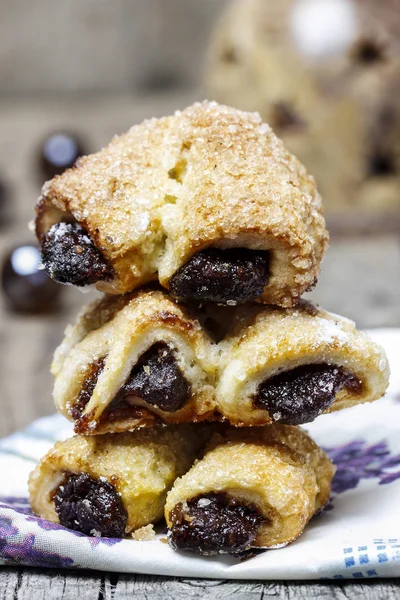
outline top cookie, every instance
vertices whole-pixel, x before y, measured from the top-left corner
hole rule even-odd
[[[50,276],[62,282],[82,286],[95,283],[98,289],[113,294],[125,293],[151,280],[157,280],[177,298],[183,300],[205,300],[231,304],[254,300],[284,306],[296,305],[302,293],[315,284],[328,239],[320,199],[314,180],[256,113],[248,113],[212,102],[202,102],[164,118],[147,120],[118,137],[100,152],[80,159],[74,167],[44,185],[37,206],[36,231],[42,247],[43,263]]]

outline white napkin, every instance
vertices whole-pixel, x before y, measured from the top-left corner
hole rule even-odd
[[[391,384],[387,397],[373,404],[361,406],[321,417],[306,427],[316,442],[326,449],[338,467],[333,486],[332,498],[324,512],[313,519],[299,539],[285,548],[268,551],[242,562],[229,557],[199,557],[186,553],[176,553],[159,540],[166,537],[164,532],[151,541],[117,540],[89,537],[37,518],[31,515],[27,498],[27,477],[39,458],[58,440],[71,436],[72,427],[59,415],[39,419],[25,430],[0,441],[0,564],[79,568],[162,575],[204,578],[273,580],[282,579],[344,579],[400,576],[400,361],[397,354],[400,343],[400,329],[369,331],[372,338],[384,346],[388,354],[392,370]]]

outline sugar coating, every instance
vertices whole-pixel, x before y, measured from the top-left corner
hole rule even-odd
[[[89,437],[76,436],[63,442],[59,442],[50,450],[31,474],[29,481],[30,501],[35,514],[54,522],[59,522],[50,493],[56,489],[66,473],[86,473],[94,479],[111,483],[119,493],[124,506],[128,513],[127,532],[155,523],[162,517],[166,494],[177,477],[185,472],[194,461],[203,439],[200,434],[196,435],[191,426],[184,426],[179,429],[172,426],[167,430],[157,427],[132,433],[125,433],[118,436],[109,435]]]
[[[278,374],[304,365],[325,364],[343,368],[347,375],[352,375],[361,382],[361,390],[356,390],[344,388],[336,394],[335,401],[325,412],[330,412],[381,398],[387,389],[389,378],[389,366],[384,350],[372,341],[366,334],[359,332],[351,321],[337,315],[329,313],[306,302],[301,302],[297,308],[284,310],[266,306],[261,310],[253,307],[245,306],[236,309],[224,339],[219,344],[221,364],[216,393],[218,409],[234,424],[259,425],[268,423],[266,411],[255,408],[253,401],[261,384]],[[270,421],[274,420],[274,415],[269,415]]]
[[[210,440],[203,459],[197,461],[187,473],[177,480],[168,494],[165,509],[165,516],[168,526],[171,527],[171,512],[177,504],[182,503],[183,511],[187,510],[189,500],[212,493],[222,492],[242,503],[255,506],[266,519],[259,527],[254,547],[273,547],[291,542],[300,535],[308,521],[329,499],[330,488],[335,469],[328,457],[309,437],[306,433],[297,427],[273,425],[267,427],[238,429],[228,428],[222,435],[217,434]]]
[[[277,375],[307,365],[324,364],[342,368],[345,376],[352,375],[361,382],[360,390],[350,387],[334,392],[334,402],[325,412],[376,400],[383,395],[388,385],[389,367],[384,351],[349,320],[323,310],[303,301],[295,308],[284,309],[255,304],[221,307],[211,304],[187,311],[183,305],[176,304],[166,292],[143,290],[123,296],[109,296],[89,306],[73,328],[69,328],[65,340],[56,351],[52,371],[55,376],[54,398],[59,412],[72,420],[72,409],[85,386],[88,373],[99,358],[104,358],[105,369],[98,378],[82,416],[76,423],[77,431],[87,435],[130,430],[140,427],[154,425],[158,416],[166,423],[188,422],[224,418],[237,425],[262,425],[281,418],[277,408],[271,415],[266,408],[258,409],[254,401],[260,385]],[[179,366],[190,386],[190,399],[184,407],[174,412],[168,412],[130,397],[130,409],[122,416],[110,418],[108,411],[136,364],[150,347],[161,342],[168,343]],[[208,320],[218,325],[221,335],[216,339],[209,336],[207,328]],[[322,392],[330,390],[320,382]],[[299,400],[298,413],[302,414]]]
[[[82,418],[76,421],[76,432],[88,435],[116,431],[124,431],[144,426],[153,426],[159,418],[168,423],[205,420],[212,417],[215,411],[214,390],[213,384],[218,363],[216,359],[216,349],[210,345],[208,336],[197,321],[185,313],[184,307],[177,305],[165,292],[145,290],[135,292],[122,298],[118,296],[109,296],[91,305],[79,319],[75,328],[68,330],[66,338],[60,348],[56,350],[52,371],[56,378],[54,390],[54,397],[58,410],[68,418],[72,418],[74,404],[79,404],[79,397],[95,364],[100,359],[104,360],[104,367],[90,390],[90,400],[85,404]],[[107,420],[106,412],[125,384],[138,360],[154,345],[164,342],[172,352],[182,375],[188,383],[190,391],[188,400],[182,408],[173,412],[143,401],[127,411],[126,416]]]
[[[235,246],[272,251],[271,277],[261,297],[264,302],[287,306],[297,302],[301,294],[315,283],[328,238],[322,213],[321,199],[316,189],[315,182],[298,160],[287,151],[268,125],[262,122],[258,113],[249,113],[206,101],[164,118],[147,120],[118,137],[100,152],[80,159],[77,166],[44,185],[37,209],[36,229],[40,239],[52,224],[70,215],[82,224],[115,271],[115,276],[111,282],[99,282],[97,288],[113,293],[123,293],[157,277],[166,288],[172,275],[196,253],[209,246],[228,247]]]

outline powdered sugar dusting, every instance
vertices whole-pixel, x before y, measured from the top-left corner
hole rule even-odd
[[[349,333],[343,330],[340,326],[339,322],[321,318],[317,318],[317,322],[319,342],[326,344],[332,344],[336,343],[345,344],[350,341],[350,337]]]

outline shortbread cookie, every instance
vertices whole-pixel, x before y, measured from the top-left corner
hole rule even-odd
[[[240,430],[229,428],[227,432],[212,439],[204,457],[196,462],[189,472],[178,479],[168,494],[165,509],[165,516],[169,529],[168,540],[173,549],[190,551],[207,555],[226,553],[239,554],[254,548],[270,548],[284,546],[297,538],[315,512],[322,508],[329,497],[331,484],[335,468],[324,452],[300,428],[280,425]]]
[[[260,425],[270,422],[277,422],[295,425],[313,421],[319,414],[338,410],[378,399],[386,392],[389,378],[389,366],[384,350],[363,333],[357,330],[353,322],[347,319],[315,307],[311,303],[302,301],[298,307],[290,309],[276,309],[272,307],[238,307],[234,312],[229,331],[219,345],[221,357],[219,380],[217,388],[217,404],[220,411],[230,422],[239,425]]]
[[[99,289],[112,294],[126,293],[151,280],[157,280],[177,298],[226,303],[241,303],[252,300],[284,306],[296,305],[302,293],[315,284],[328,237],[314,180],[256,113],[247,113],[211,102],[202,102],[165,118],[147,120],[115,139],[99,153],[79,159],[75,167],[45,184],[37,206],[36,230],[42,249],[43,264],[49,275],[60,282],[82,286],[95,283]]]
[[[80,318],[76,326],[68,330],[65,340],[55,354],[51,372],[56,376],[54,398],[58,410],[67,417],[75,421],[75,432],[85,434],[125,431],[158,423],[194,422],[213,418],[215,407],[215,380],[218,364],[217,349],[196,318],[172,301],[167,294],[159,291],[142,291],[124,296],[109,296],[93,304]]]
[[[35,514],[50,521],[58,522],[67,527],[97,537],[121,537],[136,529],[159,521],[162,517],[167,492],[177,477],[185,473],[191,466],[201,445],[205,443],[206,430],[185,425],[180,427],[155,428],[125,434],[88,437],[76,436],[64,442],[57,442],[30,475],[29,486],[31,506]]]
[[[295,425],[312,421],[320,414],[375,400],[383,395],[388,385],[389,369],[384,351],[350,321],[317,308],[303,300],[297,308],[282,309],[253,304],[235,307],[218,307],[212,304],[182,309],[165,292],[143,290],[122,296],[107,296],[87,308],[74,327],[69,327],[64,341],[56,351],[52,367],[55,378],[54,397],[58,410],[75,423],[75,431],[85,435],[129,430],[162,422],[173,423],[224,419],[237,426],[261,425],[277,422]]]

